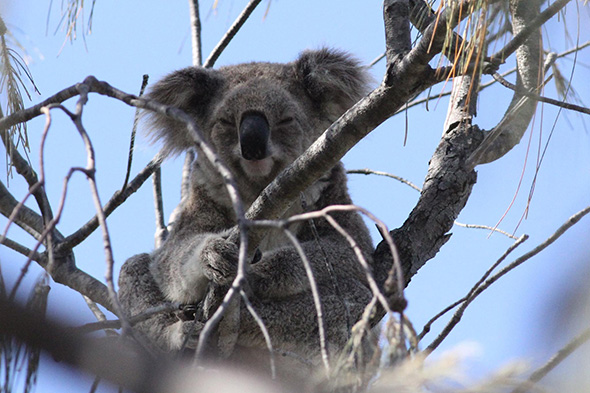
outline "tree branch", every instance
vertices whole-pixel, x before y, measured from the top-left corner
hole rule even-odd
[[[542,12],[537,15],[532,15],[527,12],[528,19],[524,18],[518,23],[527,23],[526,27],[522,26],[512,32],[514,32],[514,37],[501,49],[490,57],[493,59],[499,59],[503,62],[523,45],[530,45],[526,43],[529,39],[531,37],[536,34],[537,30],[550,19],[568,4],[572,0],[556,0]],[[529,2],[530,8],[535,8],[534,3],[541,3],[537,0]],[[521,14],[522,16],[516,16],[521,19],[525,14]]]
[[[0,213],[9,219],[9,222],[6,227],[2,236],[6,236],[9,228],[10,223],[14,222],[36,239],[39,239],[43,230],[43,219],[39,214],[15,199],[0,180]]]
[[[542,96],[533,92],[525,91],[519,91],[518,87],[505,79],[500,75],[494,72],[493,77],[494,79],[504,86],[529,98],[531,98],[537,101],[548,103],[562,108],[575,111],[586,114],[590,114],[590,108],[588,108],[558,100]]]
[[[199,0],[189,0],[189,7],[191,30],[192,56],[192,60],[193,66],[202,66],[202,53],[201,30],[201,25],[199,7]]]
[[[546,375],[564,360],[582,345],[590,340],[590,329],[587,329],[569,342],[562,348],[544,365],[533,372],[530,376],[528,380],[511,393],[524,393],[529,391],[530,386],[538,382]]]
[[[539,28],[534,22],[539,20],[539,0],[527,2],[511,1],[512,24],[515,37],[519,37],[518,42],[526,38],[516,50],[517,74],[517,84],[519,91],[535,91],[542,80],[542,56],[541,33]],[[488,133],[487,140],[469,161],[469,165],[473,166],[494,161],[503,156],[520,142],[535,112],[537,102],[524,96],[516,91],[505,114],[496,127]],[[553,4],[564,3],[562,7],[568,1],[560,0]],[[534,23],[529,23],[532,19]]]
[[[210,68],[214,65],[218,58],[252,13],[261,1],[262,0],[251,0],[246,6],[242,12],[235,21],[234,23],[228,30],[224,36],[220,41],[206,60],[202,66],[206,68]]]

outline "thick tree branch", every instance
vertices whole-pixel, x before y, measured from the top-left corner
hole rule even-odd
[[[386,41],[385,39],[387,64],[390,64],[402,57],[411,50],[411,42],[408,0],[384,0],[383,9],[385,29]]]
[[[475,171],[465,169],[465,160],[482,139],[481,132],[474,126],[460,123],[445,133],[430,162],[429,168],[418,203],[402,226],[391,233],[400,254],[404,271],[406,286],[415,273],[430,259],[435,256],[439,249],[451,238],[449,233],[454,221],[466,203],[476,179]],[[374,257],[376,269],[376,275],[383,283],[389,274],[386,270],[391,261],[388,248],[382,241],[377,247]],[[395,292],[395,288],[386,283],[386,290],[390,293]]]
[[[531,20],[537,21],[539,17],[539,1],[524,2],[513,0],[511,6],[513,32],[516,37],[522,37],[527,39],[516,49],[517,75],[517,85],[519,91],[535,91],[542,81],[542,54],[541,31]],[[479,164],[492,162],[503,156],[519,143],[530,123],[536,109],[537,101],[527,98],[522,94],[516,91],[505,114],[496,127],[488,133],[483,145],[477,150],[469,161],[469,165],[473,167]]]

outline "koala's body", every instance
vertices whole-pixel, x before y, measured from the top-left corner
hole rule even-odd
[[[213,70],[191,67],[172,73],[153,86],[148,97],[164,104],[178,107],[193,117],[208,142],[235,177],[240,196],[246,208],[276,176],[302,153],[336,119],[365,94],[368,79],[363,68],[347,55],[333,50],[306,51],[294,62],[285,64],[249,63]],[[122,268],[119,281],[121,302],[130,316],[167,301],[197,305],[203,298],[210,282],[225,287],[234,279],[237,267],[237,245],[227,240],[226,231],[236,225],[236,218],[223,180],[203,154],[198,154],[192,166],[189,192],[180,205],[169,236],[162,246],[150,254],[140,254],[128,260]],[[260,245],[261,258],[249,266],[246,279],[254,308],[265,323],[276,351],[313,364],[319,362],[320,346],[318,322],[311,290],[304,266],[296,250],[279,231],[271,231]],[[350,328],[359,318],[372,296],[363,270],[348,241],[323,219],[315,219],[312,225],[304,221],[293,229],[311,264],[321,299],[329,354],[336,354],[350,337]],[[203,321],[179,318],[174,314],[159,314],[136,326],[160,348],[169,351],[179,350],[182,346],[195,347]],[[342,166],[338,164],[304,192],[306,211],[318,210],[330,205],[351,203]],[[184,125],[166,117],[152,114],[149,119],[153,135],[164,142],[165,153],[177,153],[195,147]],[[259,352],[269,360],[263,333],[242,303],[236,347],[231,357],[243,358]],[[331,214],[355,240],[369,262],[373,247],[367,228],[358,214],[351,211]],[[295,203],[285,216],[302,212],[301,203]]]

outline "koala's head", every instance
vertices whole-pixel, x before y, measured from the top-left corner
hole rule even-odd
[[[334,50],[323,49],[304,52],[293,62],[285,64],[263,63],[250,63],[224,67],[217,70],[189,67],[170,74],[153,86],[147,97],[167,105],[178,107],[194,118],[206,139],[237,178],[241,193],[247,187],[256,195],[283,169],[292,162],[334,121],[366,93],[368,78],[364,68],[348,55]],[[177,153],[195,146],[184,125],[165,117],[157,115],[148,115],[151,132],[156,138],[164,140],[164,153]]]

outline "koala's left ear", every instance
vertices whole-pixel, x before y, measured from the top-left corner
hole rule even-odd
[[[319,50],[303,52],[294,64],[297,77],[312,100],[319,105],[332,116],[339,117],[368,92],[368,86],[370,78],[365,67],[361,66],[359,62],[347,53],[332,49],[325,48]]]

